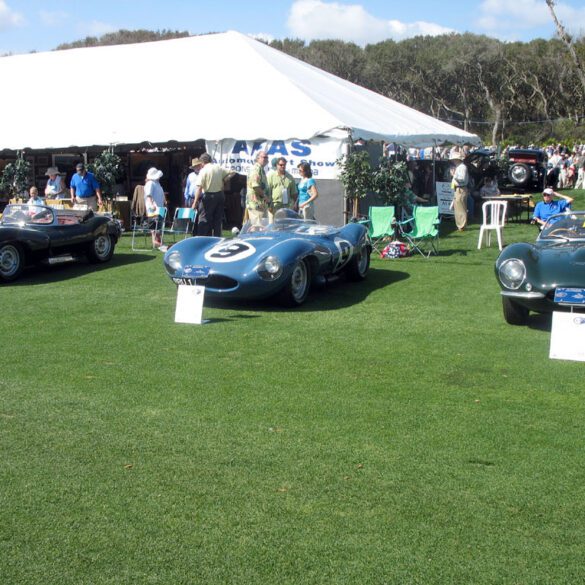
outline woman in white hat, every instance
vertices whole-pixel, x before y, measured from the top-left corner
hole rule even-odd
[[[159,222],[164,221],[164,216],[161,220],[161,209],[165,205],[163,188],[160,184],[159,179],[163,176],[163,172],[152,166],[148,171],[146,177],[146,182],[144,188],[144,194],[145,206],[147,215],[150,219],[150,225],[152,237],[152,244],[154,248],[159,248],[162,244]]]
[[[66,197],[66,191],[65,182],[59,172],[58,167],[49,167],[46,172],[45,175],[49,177],[45,188],[45,197],[49,199],[62,199]]]

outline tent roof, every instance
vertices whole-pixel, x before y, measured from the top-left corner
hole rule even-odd
[[[410,146],[428,146],[436,142],[479,144],[478,137],[330,74],[237,32],[227,32],[155,42],[46,52],[0,58],[0,76],[4,81],[2,131],[0,135],[0,149],[53,148],[115,144],[186,142],[202,139],[283,140],[292,138],[305,139],[338,131],[351,131],[353,139],[384,140]]]

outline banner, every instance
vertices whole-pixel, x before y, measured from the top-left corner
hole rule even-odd
[[[308,162],[311,166],[313,177],[317,179],[337,179],[339,169],[335,162],[343,153],[343,141],[335,138],[323,137],[317,137],[309,140],[253,141],[226,139],[219,142],[206,141],[206,150],[212,157],[214,162],[227,169],[246,175],[253,164],[258,151],[263,150],[267,151],[270,162],[274,157],[284,157],[287,161],[287,170],[295,179],[300,177],[297,167],[300,162]]]
[[[454,212],[451,206],[453,199],[453,193],[450,182],[436,182],[437,203],[439,208],[439,215],[454,215]]]

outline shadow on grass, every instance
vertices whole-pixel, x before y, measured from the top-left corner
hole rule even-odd
[[[40,285],[52,282],[59,282],[77,278],[92,273],[116,267],[156,260],[158,256],[145,254],[131,253],[122,253],[115,253],[111,261],[101,264],[92,264],[83,258],[54,265],[50,265],[40,264],[27,267],[19,279],[15,282],[3,284],[3,288],[8,287]]]
[[[548,332],[551,332],[552,326],[552,313],[545,313],[541,314],[537,313],[531,313],[529,316],[527,326],[531,329]]]
[[[302,306],[294,308],[280,306],[276,297],[263,300],[247,301],[243,300],[211,299],[205,299],[205,305],[211,307],[224,308],[240,308],[251,311],[276,312],[320,312],[350,307],[362,302],[373,292],[411,277],[408,273],[392,270],[370,269],[366,280],[358,283],[349,282],[343,277],[329,280],[322,284],[314,284],[311,288],[308,298]],[[256,317],[244,314],[238,314],[233,317],[242,319]]]

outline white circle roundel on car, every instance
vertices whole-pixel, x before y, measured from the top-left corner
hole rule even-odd
[[[219,243],[205,253],[204,259],[209,262],[222,263],[235,262],[249,257],[255,253],[256,251],[255,247],[246,241],[238,240],[231,240],[233,241]]]

